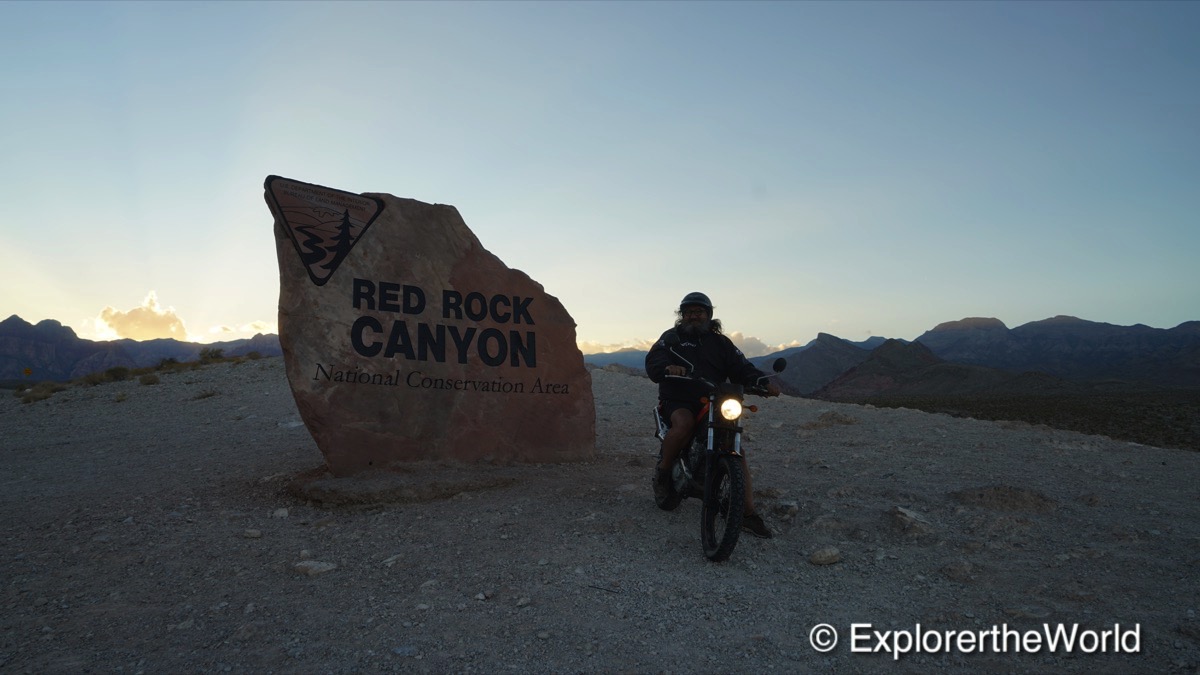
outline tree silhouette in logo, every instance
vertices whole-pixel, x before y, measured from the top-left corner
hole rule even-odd
[[[351,222],[348,210],[343,213],[342,221],[337,227],[336,235],[332,238],[333,243],[327,250],[334,255],[331,260],[320,267],[331,271],[335,269],[350,251],[355,241],[351,230],[353,226]]]

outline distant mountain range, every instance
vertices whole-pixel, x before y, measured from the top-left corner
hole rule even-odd
[[[72,329],[54,320],[45,320],[34,325],[14,315],[0,322],[0,380],[9,381],[69,380],[114,367],[136,368],[153,366],[169,358],[184,361],[197,360],[202,349],[220,349],[224,356],[241,356],[255,351],[264,357],[282,354],[278,336],[260,334],[248,339],[202,344],[166,339],[135,341],[127,339],[111,341],[92,341],[79,338]]]
[[[785,393],[839,400],[859,400],[873,396],[970,395],[981,393],[1070,392],[1100,388],[1155,387],[1200,389],[1200,321],[1190,321],[1168,330],[1140,325],[1120,326],[1059,316],[1010,329],[995,318],[970,318],[940,324],[910,343],[878,337],[854,343],[823,332],[803,346],[750,360],[769,373],[772,360],[785,357],[789,364],[778,380]],[[153,366],[168,358],[184,361],[197,359],[202,348],[219,349],[228,357],[256,352],[266,357],[282,354],[277,335],[258,335],[249,339],[203,344],[164,339],[138,342],[133,340],[95,341],[81,339],[70,328],[50,319],[33,325],[14,315],[0,323],[0,380],[67,380],[119,366],[131,368]],[[585,363],[598,367],[616,365],[643,373],[646,351],[629,349],[611,353],[584,355]]]
[[[878,337],[856,343],[823,333],[806,345],[750,360],[767,373],[774,358],[785,357],[789,364],[778,380],[785,393],[840,400],[858,400],[875,396],[956,395],[986,393],[1072,393],[1099,388],[1159,387],[1200,389],[1200,321],[1190,321],[1168,330],[1138,325],[1126,327],[1059,316],[1010,329],[995,318],[972,318],[943,323],[921,335],[912,343]],[[626,350],[609,354],[585,355],[585,362],[601,367],[612,363],[642,369],[646,351]]]

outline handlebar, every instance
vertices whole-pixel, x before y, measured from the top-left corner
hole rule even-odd
[[[703,385],[710,390],[715,390],[719,386],[706,379],[695,375],[682,376],[674,375],[664,375],[664,379],[675,379],[698,383]],[[743,389],[745,393],[752,394],[764,397],[768,397],[768,391],[767,387],[759,385],[743,385]]]

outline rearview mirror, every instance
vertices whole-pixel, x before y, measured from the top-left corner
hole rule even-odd
[[[785,369],[787,364],[786,359],[782,358],[777,358],[774,362],[772,367],[774,372],[779,373]]]

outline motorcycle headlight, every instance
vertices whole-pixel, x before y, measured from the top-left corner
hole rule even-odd
[[[720,411],[723,418],[730,421],[738,420],[742,413],[742,406],[740,402],[735,399],[727,399],[721,403]]]

